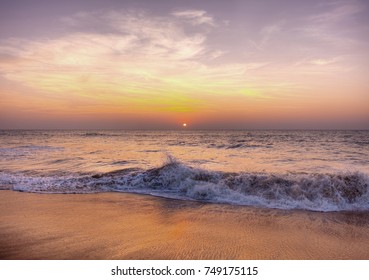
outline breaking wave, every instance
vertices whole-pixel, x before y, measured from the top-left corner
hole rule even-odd
[[[0,189],[11,189],[17,191],[45,193],[84,193],[107,192],[126,192],[147,194],[164,197],[187,200],[193,200],[216,203],[222,203],[284,209],[301,209],[317,211],[356,211],[369,210],[369,176],[359,172],[351,172],[331,174],[283,174],[261,173],[232,173],[212,171],[190,167],[170,158],[163,166],[147,170],[135,169],[125,169],[112,172],[90,175],[79,175],[73,174],[66,176],[33,176],[15,173],[0,172]]]

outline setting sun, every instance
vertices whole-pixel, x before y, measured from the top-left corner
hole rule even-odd
[[[183,127],[187,127],[187,124],[185,123],[183,123]]]
[[[182,125],[177,120],[196,118],[196,123],[191,123],[191,129],[314,128],[349,128],[368,129],[369,99],[366,73],[368,69],[367,1],[333,1],[328,5],[326,1],[316,0],[300,9],[300,1],[296,1],[283,8],[271,1],[229,1],[234,4],[214,4],[212,0],[199,4],[195,1],[191,4],[180,1],[161,1],[159,10],[153,1],[141,0],[142,8],[131,6],[130,1],[110,1],[102,11],[98,1],[85,6],[82,0],[76,0],[81,6],[77,9],[62,1],[52,1],[43,8],[49,13],[39,14],[20,5],[1,3],[1,10],[8,15],[0,18],[1,26],[10,27],[0,34],[0,129],[60,128],[173,129]],[[24,10],[26,17],[12,17]],[[53,24],[48,23],[53,17]]]

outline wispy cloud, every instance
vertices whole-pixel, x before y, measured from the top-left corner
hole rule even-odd
[[[74,22],[74,26],[78,25],[86,27],[86,22],[94,25],[97,20],[100,28],[105,31],[96,33],[106,38],[106,33],[110,34],[114,34],[118,37],[123,38],[128,38],[135,41],[135,47],[137,51],[143,55],[152,55],[163,56],[167,57],[188,59],[201,53],[204,47],[205,36],[200,32],[193,34],[186,34],[182,25],[169,17],[159,17],[151,15],[141,11],[111,11],[103,13],[81,13],[67,19],[67,21]],[[93,29],[98,31],[98,27]]]
[[[331,5],[327,6],[329,9],[328,11],[313,15],[310,16],[309,19],[316,23],[327,24],[333,24],[342,21],[344,21],[354,16],[358,13],[362,11],[364,7],[358,2],[356,1],[347,1],[345,2],[341,2],[331,3]]]
[[[176,11],[171,14],[174,16],[183,19],[187,20],[194,25],[203,25],[201,24],[207,25],[214,26],[215,22],[212,16],[209,15],[206,11],[200,10],[183,10],[179,11]]]
[[[204,92],[226,94],[239,86],[244,87],[244,83],[252,77],[247,77],[247,73],[265,66],[265,62],[254,62],[224,63],[213,65],[207,63],[225,54],[226,51],[210,47],[207,43],[208,31],[186,33],[185,26],[172,17],[155,17],[143,12],[132,11],[126,12],[111,11],[103,13],[81,13],[63,20],[76,27],[85,27],[96,19],[100,18],[100,24],[104,24],[110,27],[111,31],[107,33],[97,32],[72,32],[66,35],[53,39],[26,40],[14,38],[2,41],[0,52],[11,54],[19,60],[20,64],[0,65],[0,70],[7,79],[20,82],[32,87],[61,92],[65,91],[82,93],[91,90],[104,92],[113,95],[123,94],[127,96],[140,92],[140,99],[144,95],[155,95],[155,92],[182,95],[192,95],[200,89]],[[204,16],[204,12],[194,13],[195,15]]]
[[[264,26],[260,31],[259,34],[260,39],[257,41],[252,41],[252,43],[257,49],[262,50],[268,45],[273,38],[278,37],[278,35],[282,30],[284,23],[283,21],[280,21],[273,24]]]
[[[320,58],[319,59],[315,59],[310,61],[311,63],[311,64],[324,66],[327,65],[334,63],[340,60],[339,59],[339,58],[326,59]]]
[[[0,42],[0,75],[8,80],[49,94],[61,99],[66,97],[79,103],[108,105],[117,110],[146,111],[144,110],[179,111],[183,112],[211,108],[215,96],[224,101],[228,95],[239,96],[252,96],[253,99],[284,100],[287,96],[291,98],[292,90],[299,99],[304,93],[303,86],[313,87],[317,77],[326,77],[343,69],[340,50],[329,50],[329,54],[320,50],[320,41],[326,36],[334,36],[335,43],[339,40],[347,43],[348,39],[335,32],[331,22],[322,19],[330,17],[326,12],[303,20],[303,27],[299,26],[298,36],[311,39],[306,44],[294,41],[291,24],[286,20],[277,20],[258,25],[254,32],[241,32],[234,36],[231,23],[226,28],[227,34],[220,34],[220,26],[224,26],[224,19],[217,20],[205,11],[197,10],[180,10],[164,15],[154,15],[144,11],[123,11],[85,12],[68,17],[64,17],[61,21],[68,32],[53,38],[48,37],[33,39],[12,38],[4,39]],[[341,10],[332,18],[343,18],[342,14],[349,16],[350,12]],[[221,35],[226,36],[229,40],[214,44]],[[255,46],[251,47],[243,43],[248,41],[254,42]],[[250,53],[250,48],[255,52],[251,55],[243,55],[244,51]],[[314,49],[301,53],[302,47]],[[314,32],[309,35],[308,28]]]
[[[353,23],[347,24],[351,21],[360,13],[365,12],[365,7],[356,1],[341,1],[337,2],[334,2],[329,5],[326,5],[326,11],[307,16],[304,20],[306,24],[296,29],[302,34],[308,37],[312,38],[339,48],[348,48],[354,45],[358,39],[354,37],[357,30],[353,29]]]
[[[174,17],[157,17],[138,11],[121,12],[111,11],[103,13],[81,13],[62,20],[77,31],[52,39],[47,38],[32,40],[13,38],[2,41],[0,49],[3,59],[0,58],[0,71],[5,78],[37,89],[69,95],[88,96],[88,98],[109,100],[109,98],[135,108],[150,105],[153,109],[156,103],[158,110],[195,110],[198,98],[194,95],[199,87],[208,92],[214,92],[213,78],[226,79],[233,75],[238,78],[239,66],[208,67],[204,62],[221,56],[224,52],[210,47],[206,44],[207,36],[206,32],[187,33],[183,24]],[[84,31],[98,18],[100,27],[111,30],[107,33]],[[204,14],[199,13],[197,19],[200,23],[202,14],[204,25],[209,23]],[[9,56],[16,59],[18,63],[5,63]]]

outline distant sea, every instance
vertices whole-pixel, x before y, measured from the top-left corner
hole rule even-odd
[[[56,193],[132,192],[183,200],[192,200],[267,208],[298,209],[317,211],[369,211],[369,131],[193,131],[189,130],[173,131],[136,131],[80,130],[70,131],[2,130],[0,134],[0,188],[23,192]]]

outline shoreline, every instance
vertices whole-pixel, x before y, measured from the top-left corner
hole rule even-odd
[[[328,259],[369,259],[369,245],[367,241],[369,234],[369,212],[316,212],[300,210],[283,210],[177,200],[138,194],[124,193],[66,194],[40,194],[0,190],[0,259],[148,259]]]

